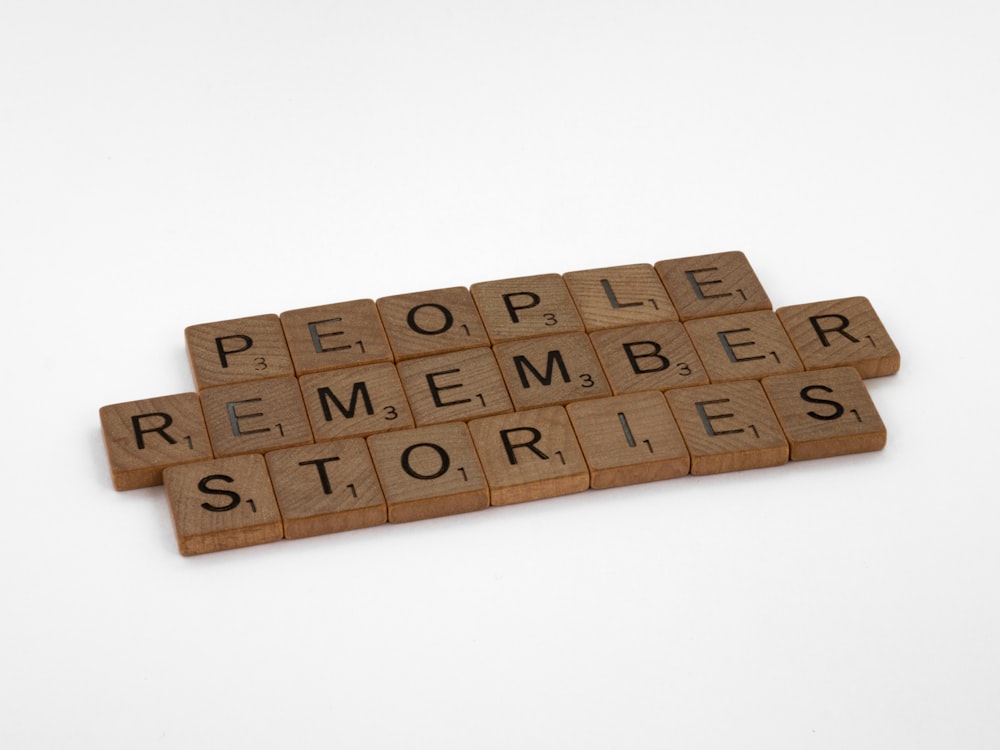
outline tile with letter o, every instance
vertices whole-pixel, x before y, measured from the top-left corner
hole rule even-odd
[[[487,346],[490,341],[469,290],[464,287],[447,288],[389,296],[378,299],[376,304],[397,362],[410,358]]]

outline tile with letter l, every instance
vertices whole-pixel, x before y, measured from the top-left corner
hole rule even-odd
[[[392,353],[374,302],[371,298],[285,311],[279,316],[297,375],[372,363],[392,361]]]
[[[861,377],[852,366],[766,377],[761,382],[790,445],[790,459],[803,460],[881,450],[885,446],[887,437],[886,429]]]
[[[657,390],[575,402],[566,407],[589,467],[592,488],[599,489],[669,479],[687,475],[690,470],[690,458],[687,448],[663,394]]]
[[[646,263],[576,271],[564,273],[563,277],[584,322],[587,331],[591,332],[604,329],[650,322],[678,320],[676,311],[653,266]]]
[[[164,485],[180,552],[184,555],[193,555],[255,545],[283,539],[282,523],[263,455],[251,454],[171,467],[164,471]]]
[[[748,380],[671,390],[665,393],[669,405],[683,436],[691,457],[691,475],[703,475],[782,465],[789,461],[789,445],[759,381]]]
[[[491,505],[496,506],[513,504],[584,491],[589,488],[589,471],[564,407],[552,406],[471,420],[468,426],[483,466],[490,489]]]
[[[199,395],[215,457],[221,457],[249,453],[263,453],[269,450],[311,443],[313,438],[298,382],[295,376],[256,382],[241,383],[204,389]]]
[[[272,451],[264,455],[284,527],[284,538],[295,539],[369,527],[386,523],[388,517],[385,501],[364,438],[356,437]]]
[[[871,303],[866,297],[852,297],[783,307],[777,310],[777,316],[787,331],[807,370],[845,366],[852,366],[865,378],[885,376],[896,373],[900,367],[900,354]]]
[[[487,346],[490,341],[469,290],[464,287],[452,287],[383,297],[377,300],[376,304],[396,362],[411,358]]]
[[[595,350],[615,394],[650,390],[662,390],[709,383],[709,377],[683,325],[675,320],[599,331],[589,334]]]
[[[475,283],[471,285],[470,290],[490,339],[493,344],[517,339],[551,335],[585,330],[582,320],[562,276],[555,273]]]
[[[415,426],[395,365],[388,363],[377,363],[304,375],[299,378],[299,384],[315,440],[320,441],[355,436],[361,436]]]
[[[272,314],[262,315],[188,326],[184,331],[190,363],[196,385],[199,390],[207,387],[293,375],[295,372],[279,317]]]
[[[796,351],[774,312],[768,310],[735,314],[687,321],[684,325],[712,383],[746,379],[759,379],[767,375],[800,371],[804,369]]]
[[[397,363],[399,375],[416,424],[424,425],[469,419],[513,410],[513,406],[493,352],[487,347],[418,358]]]
[[[756,310],[770,310],[772,306],[769,298],[744,253],[737,251],[725,252],[658,261],[654,265],[682,321],[698,318]]]
[[[100,407],[99,413],[113,484],[116,490],[126,490],[161,485],[163,470],[170,466],[210,459],[213,455],[198,395],[194,393],[181,393]]]

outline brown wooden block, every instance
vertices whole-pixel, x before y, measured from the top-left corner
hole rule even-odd
[[[782,430],[759,381],[749,380],[666,391],[666,398],[683,436],[691,457],[691,474],[703,475],[780,465],[789,460],[789,447]]]
[[[491,505],[496,506],[513,504],[584,491],[589,488],[589,471],[565,409],[559,405],[477,419],[469,422],[469,428],[483,467],[490,490]]]
[[[286,343],[280,320],[277,315],[268,314],[190,326],[185,329],[186,344],[195,382],[198,389],[214,386],[292,375],[295,371]]]
[[[652,391],[577,402],[568,405],[566,409],[579,440],[590,471],[590,487],[598,489],[669,479],[689,474],[691,457],[662,392]]]
[[[767,310],[692,320],[684,323],[693,344],[713,383],[745,379],[758,379],[768,375],[800,371],[804,369],[795,349],[774,312]]]
[[[417,357],[454,351],[489,346],[490,341],[469,290],[463,286],[382,297],[376,303],[396,361]]]
[[[362,437],[379,432],[408,428],[414,426],[413,418],[395,366],[388,362],[322,372],[301,376],[298,380],[315,441],[321,441],[356,436]]]
[[[380,525],[387,522],[387,508],[364,438],[349,438],[269,452],[265,457],[284,527],[284,538],[296,539]]]
[[[656,272],[651,264],[633,264],[597,269],[576,271],[562,274],[588,332],[649,322],[678,320],[677,313]]]
[[[476,283],[470,289],[492,344],[518,339],[581,331],[586,329],[561,274],[544,274],[539,275]]]
[[[280,540],[283,536],[282,523],[263,456],[245,455],[171,467],[164,471],[164,485],[181,555],[192,555],[243,547]]]
[[[900,354],[868,299],[859,296],[784,307],[777,310],[777,315],[787,331],[807,370],[847,366],[853,367],[865,378],[892,375],[900,368]]]
[[[198,395],[194,393],[184,393],[104,406],[99,411],[103,435],[114,487],[119,491],[159,485],[163,482],[163,470],[171,466],[210,459],[213,455]]]
[[[389,523],[406,522],[484,509],[490,505],[490,492],[466,423],[461,422],[448,423],[373,435],[366,438],[387,504]]]
[[[493,353],[488,347],[409,360],[397,364],[399,375],[416,424],[426,425],[452,421],[466,421],[473,418],[510,411],[514,408]]]
[[[521,340],[495,345],[493,350],[515,409],[520,410],[553,405],[562,405],[577,400],[611,395],[612,391],[589,337],[584,333],[569,333],[560,335]]]
[[[756,310],[771,310],[771,303],[756,274],[745,255],[738,251],[732,251],[659,261],[654,265],[682,321],[698,318]]]
[[[374,301],[369,298],[281,312],[280,319],[297,375],[333,369],[394,360]]]
[[[256,382],[242,383],[205,389],[199,393],[213,450],[217,457],[251,453],[260,453],[279,448],[312,443],[313,439],[297,379],[292,376]]]
[[[803,460],[881,450],[886,444],[886,429],[861,377],[852,366],[763,378],[761,382],[790,445],[791,460]]]
[[[595,332],[589,335],[614,393],[618,394],[650,390],[662,390],[709,383],[709,377],[697,354],[684,326],[678,321],[638,325]]]

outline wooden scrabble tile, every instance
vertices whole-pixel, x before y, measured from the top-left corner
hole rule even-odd
[[[669,479],[689,474],[691,457],[663,394],[655,391],[630,394],[570,403],[566,408],[589,467],[591,488],[598,489]]]
[[[213,457],[200,402],[196,393],[183,393],[104,406],[100,408],[99,413],[113,484],[116,490],[129,490],[162,484],[163,469],[171,466],[204,460]]]
[[[490,490],[491,506],[507,505],[584,491],[589,488],[589,471],[565,409],[561,405],[493,416],[469,421],[469,428],[483,467]]]
[[[295,539],[380,525],[387,522],[387,507],[365,441],[361,437],[339,440],[269,452],[265,457],[283,523],[285,539]]]
[[[518,339],[581,331],[586,329],[561,274],[544,274],[539,275],[476,283],[470,289],[492,344]]]
[[[892,375],[900,368],[900,354],[870,302],[867,298],[859,296],[784,307],[777,310],[777,315],[787,331],[807,370],[846,366],[854,367],[865,378]]]
[[[691,320],[684,324],[692,342],[713,383],[745,379],[758,379],[767,375],[799,371],[804,369],[795,349],[774,312],[766,310]]]
[[[488,347],[407,360],[397,364],[399,375],[416,424],[425,425],[469,419],[513,410],[513,406],[493,353]]]
[[[709,383],[709,377],[683,325],[674,321],[645,324],[594,332],[590,337],[597,355],[615,394],[650,390],[662,390]]]
[[[280,540],[283,536],[282,523],[263,456],[245,455],[171,467],[164,471],[164,485],[180,551],[184,555],[193,555],[248,546]]]
[[[677,313],[656,272],[651,264],[632,264],[598,269],[574,271],[562,274],[588,332],[641,323],[678,320]]]
[[[369,298],[286,311],[279,316],[296,373],[300,375],[326,370],[394,360],[374,301]]]
[[[743,252],[732,251],[659,261],[654,265],[672,301],[681,321],[704,317],[757,310],[771,310],[771,303],[756,274]]]
[[[610,395],[612,391],[588,336],[584,333],[570,333],[561,335],[514,341],[494,346],[493,350],[515,409],[519,410],[554,405],[563,405],[572,401]]]
[[[489,346],[490,341],[469,290],[463,286],[382,297],[376,303],[396,361],[422,356],[480,347]]]
[[[293,375],[295,371],[286,343],[279,316],[270,314],[189,326],[184,330],[189,359],[197,389],[220,385]]]
[[[801,460],[881,450],[886,444],[886,429],[861,377],[853,366],[766,377],[761,382],[790,445],[790,459]]]
[[[322,441],[353,436],[365,436],[379,432],[414,427],[414,421],[395,366],[389,363],[374,364],[309,374],[300,377],[298,381],[315,441]]]
[[[462,422],[449,423],[373,435],[366,438],[387,504],[389,522],[399,523],[484,509],[490,505],[490,493],[481,465],[466,424]]]
[[[279,448],[312,443],[313,439],[297,379],[292,376],[256,382],[241,383],[205,389],[199,393],[214,454],[219,457],[250,453],[260,453]]]
[[[691,457],[691,474],[703,475],[780,465],[789,460],[789,447],[782,430],[759,381],[748,380],[671,390],[666,392],[667,401],[683,436]]]

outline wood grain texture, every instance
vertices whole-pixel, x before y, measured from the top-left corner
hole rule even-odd
[[[684,324],[692,342],[713,383],[747,379],[759,379],[768,375],[800,371],[804,369],[796,351],[774,312],[766,310],[691,320]]]
[[[670,321],[617,328],[591,333],[590,337],[597,355],[614,393],[619,394],[651,390],[663,390],[710,383],[709,377],[683,325],[675,321]]]
[[[200,390],[208,387],[294,375],[295,371],[279,317],[272,314],[262,315],[195,325],[185,328],[185,337],[189,359],[196,386]]]
[[[657,261],[654,265],[672,301],[681,321],[705,317],[757,310],[771,310],[770,300],[744,253],[737,251],[724,252]]]
[[[376,303],[396,362],[417,357],[488,346],[490,341],[475,304],[468,289],[464,287],[447,288],[382,297]]]
[[[314,439],[319,441],[371,434],[414,426],[414,421],[395,366],[389,362],[354,367],[309,374],[299,377],[299,384]]]
[[[643,323],[678,320],[678,315],[652,264],[632,264],[612,267],[574,271],[562,275],[588,332]]]
[[[581,332],[585,330],[583,322],[561,275],[555,273],[475,283],[470,290],[492,344],[519,339],[573,332]]]
[[[374,363],[393,361],[392,353],[374,301],[369,298],[285,311],[279,316],[291,357],[298,375]]]

